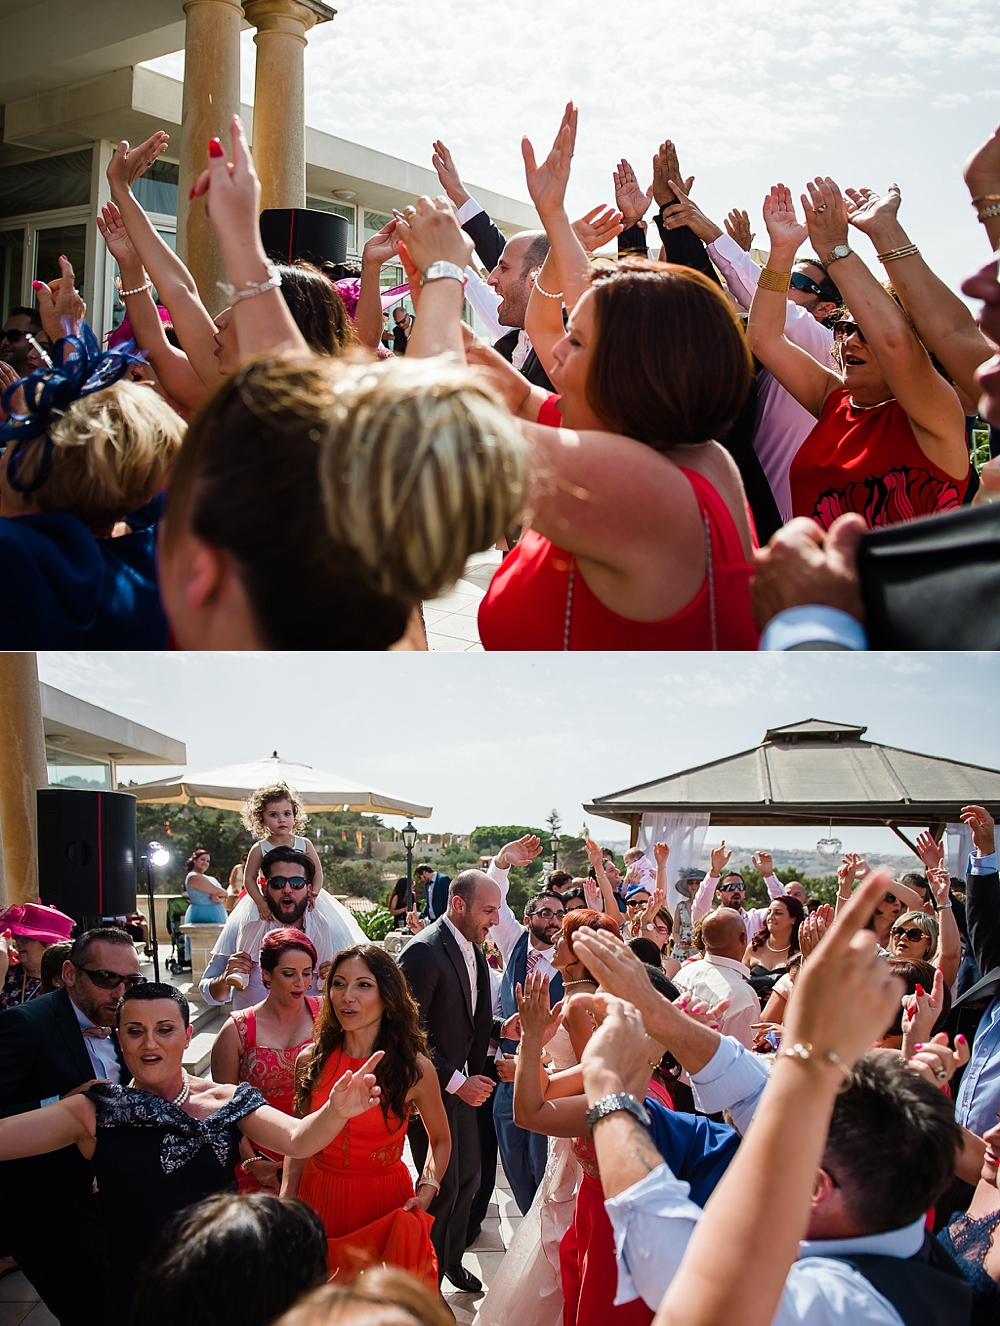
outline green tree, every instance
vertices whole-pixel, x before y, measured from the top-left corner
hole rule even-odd
[[[554,807],[546,819],[550,839],[554,835],[558,834],[562,826],[561,818],[557,810]]]
[[[506,844],[526,835],[534,835],[546,842],[546,830],[538,828],[520,825],[509,825],[505,826],[477,826],[470,836],[472,846],[479,854],[494,853]]]

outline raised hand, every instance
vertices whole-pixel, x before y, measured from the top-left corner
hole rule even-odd
[[[623,231],[622,214],[602,204],[592,209],[581,218],[572,223],[572,229],[589,256]]]
[[[627,160],[623,159],[613,173],[616,205],[622,214],[623,224],[626,228],[633,226],[643,217],[650,207],[653,197],[653,184],[644,192],[639,184],[633,168]]]
[[[393,218],[365,243],[362,255],[362,263],[380,267],[387,262],[397,261],[398,255],[397,220]]]
[[[971,196],[976,198],[988,193],[1000,192],[1000,127],[966,160],[963,169],[963,175]]]
[[[755,233],[751,231],[749,218],[746,210],[732,209],[724,219],[725,229],[729,236],[745,251],[750,252]]]
[[[751,857],[751,862],[753,866],[765,879],[774,874],[773,855],[767,852],[762,850]]]
[[[578,112],[573,103],[568,102],[550,152],[541,165],[537,164],[532,145],[527,137],[522,138],[521,147],[529,193],[541,218],[562,211],[576,139]]]
[[[929,831],[923,831],[916,836],[915,843],[920,859],[928,870],[932,868],[941,868],[944,858],[944,848],[943,843],[937,841]]]
[[[629,1092],[639,1099],[644,1097],[649,1080],[649,1046],[645,1027],[639,1009],[631,1004],[615,997],[582,995],[575,1000],[600,1020],[600,1025],[588,1041],[581,1060],[584,1086],[590,1104],[613,1092]]]
[[[804,961],[817,947],[834,920],[833,909],[827,904],[823,904],[812,913],[806,916],[800,924],[798,935],[799,946]]]
[[[772,186],[763,203],[763,217],[772,249],[796,251],[809,235],[807,227],[798,220],[790,190],[784,184],[780,183]]]
[[[0,360],[0,425],[6,422],[9,416],[2,403],[4,393],[21,380],[18,373],[6,362]],[[13,395],[9,403],[12,411],[19,414],[25,413],[25,405],[23,388],[19,388]],[[0,984],[4,976],[0,972]]]
[[[596,870],[603,865],[603,849],[593,840],[589,838],[585,840],[585,849],[589,862]]]
[[[117,207],[113,202],[108,202],[96,219],[97,227],[105,242],[109,251],[119,265],[140,262]]]
[[[731,1000],[727,997],[712,1007],[707,1001],[698,999],[689,993],[684,993],[674,1003],[674,1007],[696,1022],[709,1027],[714,1030],[719,1030],[721,1025],[721,1018],[731,1005]]]
[[[718,847],[711,850],[710,857],[711,862],[710,873],[713,876],[720,876],[728,865],[732,857],[732,851],[726,849],[725,839],[723,840]]]
[[[459,226],[450,203],[444,198],[431,199],[427,196],[420,196],[415,207],[409,205],[405,210],[405,220],[397,220],[396,238],[404,243],[407,252],[421,273],[436,261],[451,262],[463,269],[468,264],[474,248],[472,240]]]
[[[675,145],[671,140],[665,140],[660,146],[653,158],[653,180],[652,189],[654,201],[660,206],[671,204],[676,200],[676,193],[669,188],[669,182],[676,184],[685,196],[689,194],[695,177],[691,176],[684,180],[681,174]]]
[[[949,1047],[947,1033],[939,1032],[928,1042],[915,1047],[915,1052],[907,1059],[908,1067],[926,1078],[931,1084],[941,1088],[953,1077],[956,1071],[967,1063],[970,1057],[970,1049],[965,1037],[960,1034],[955,1037],[954,1049]]]
[[[985,808],[977,805],[971,805],[962,808],[959,819],[972,830],[974,843],[980,855],[984,856],[993,854],[996,850],[994,826],[994,820]]]
[[[65,255],[60,255],[59,262],[62,275],[48,284],[37,279],[32,282],[44,331],[49,340],[54,344],[65,337],[78,335],[86,314],[87,306],[75,288],[75,274],[71,263]]]
[[[666,895],[664,891],[658,888],[654,888],[645,907],[640,919],[640,928],[648,924],[652,924],[658,912],[666,907]]]
[[[558,1025],[562,1010],[561,1002],[552,1010],[549,1005],[549,978],[536,972],[526,979],[523,987],[518,983],[514,989],[519,1012],[522,1041],[537,1036],[544,1041],[545,1033],[551,1028]]]
[[[872,237],[888,222],[895,221],[901,201],[901,194],[898,184],[891,183],[885,196],[880,196],[868,187],[858,190],[849,188],[845,190],[845,209],[849,224]]]
[[[651,997],[662,998],[651,986],[647,972],[638,957],[629,949],[606,932],[582,928],[573,935],[573,948],[604,991],[642,1007]]]
[[[910,1049],[929,1038],[936,1022],[942,1011],[944,994],[944,981],[942,971],[938,968],[935,973],[932,991],[926,991],[918,983],[914,994],[905,994],[902,999],[902,1013],[903,1053],[908,1058]]]
[[[10,929],[6,929],[0,936],[0,984],[2,984],[6,976],[10,963],[11,952],[10,941],[12,937],[12,933]]]
[[[848,244],[848,220],[845,201],[839,187],[831,177],[817,177],[806,184],[807,194],[800,195],[808,234],[817,256],[823,261],[835,246]]]
[[[127,140],[120,141],[108,165],[107,176],[113,192],[118,189],[129,190],[134,182],[146,172],[166,149],[170,137],[165,131],[158,131],[136,147],[131,149]]]
[[[495,858],[498,868],[505,869],[514,866],[525,867],[542,852],[542,845],[540,840],[536,835],[526,834],[519,839],[505,844]]]
[[[665,867],[669,857],[670,849],[668,844],[661,842],[657,842],[653,844],[654,859],[657,867]]]
[[[724,233],[718,225],[704,214],[701,210],[684,192],[681,186],[675,180],[667,180],[667,190],[673,194],[674,202],[662,211],[662,223],[666,229],[675,229],[687,226],[703,243],[710,244]]]
[[[599,912],[604,912],[604,906],[603,895],[596,881],[587,876],[584,881],[584,891],[585,899],[588,909]]]
[[[459,173],[454,163],[451,152],[441,140],[436,140],[433,144],[432,164],[447,195],[456,208],[460,207],[469,199],[469,195],[463,184]]]
[[[942,867],[927,867],[927,879],[938,910],[947,906],[950,901],[951,880],[947,869]]]
[[[260,246],[258,223],[261,188],[240,118],[234,114],[230,126],[232,161],[227,160],[225,151],[219,139],[212,139],[208,146],[208,167],[198,178],[191,192],[192,198],[204,197],[206,209],[219,240],[228,269],[227,247],[234,252],[249,245],[250,253],[255,256]]]
[[[377,1051],[356,1070],[345,1072],[335,1083],[329,1098],[333,1108],[343,1117],[350,1119],[361,1114],[380,1103],[381,1088],[377,1084],[374,1069],[383,1057],[384,1051]]]
[[[424,928],[425,924],[419,917],[416,906],[405,914],[405,919],[408,927],[414,934],[418,933]]]

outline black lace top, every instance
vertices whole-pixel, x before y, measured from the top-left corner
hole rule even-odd
[[[1000,1210],[973,1219],[963,1212],[954,1213],[949,1224],[938,1233],[937,1238],[952,1255],[973,1287],[974,1297],[972,1320],[973,1326],[995,1326],[1000,1319],[1000,1287],[985,1270],[985,1260],[1000,1222]]]
[[[97,1084],[86,1093],[97,1109],[97,1134],[93,1164],[105,1214],[110,1275],[106,1300],[107,1326],[127,1326],[137,1279],[150,1250],[171,1218],[184,1208],[212,1194],[236,1188],[235,1170],[239,1160],[240,1120],[268,1103],[258,1090],[245,1083],[237,1086],[232,1101],[204,1120],[195,1120],[169,1101],[134,1088]]]

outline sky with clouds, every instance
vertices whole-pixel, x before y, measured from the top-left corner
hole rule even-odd
[[[40,680],[185,742],[191,771],[278,754],[435,808],[427,830],[465,832],[482,823],[540,824],[555,806],[568,832],[579,832],[586,800],[758,746],[768,729],[812,717],[866,726],[873,741],[991,767],[1000,767],[1000,665],[995,654],[585,655],[99,653],[38,653]],[[819,829],[737,830],[726,836],[745,847],[813,847]],[[860,851],[903,851],[889,830],[843,830],[844,845]],[[592,817],[588,822],[598,838],[625,838],[626,826]],[[156,779],[172,770],[123,770],[123,778]]]
[[[984,262],[988,252],[961,179],[961,162],[1000,122],[1000,34],[997,5],[976,0],[850,0],[824,7],[811,0],[632,0],[620,10],[588,0],[507,0],[501,5],[475,0],[337,0],[338,18],[312,30],[306,56],[306,121],[324,131],[427,165],[433,139],[443,137],[468,180],[526,199],[519,144],[523,132],[547,148],[567,98],[580,105],[580,131],[568,205],[578,213],[612,197],[611,170],[624,154],[648,184],[652,151],[665,136],[677,142],[683,171],[696,176],[694,197],[717,220],[733,205],[747,208],[759,232],[760,202],[769,184],[781,180],[799,194],[806,178],[829,173],[843,186],[901,184],[903,199],[901,220],[930,262],[952,286]],[[243,33],[244,98],[253,100],[253,34]],[[178,75],[180,57],[166,57],[157,66]]]

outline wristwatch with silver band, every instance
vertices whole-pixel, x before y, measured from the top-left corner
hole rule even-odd
[[[591,1133],[595,1124],[608,1115],[617,1112],[627,1112],[639,1121],[647,1129],[651,1123],[651,1118],[643,1103],[630,1093],[612,1093],[602,1098],[586,1113],[586,1123]]]
[[[442,279],[454,279],[464,284],[464,269],[456,264],[445,261],[436,261],[429,266],[422,275],[421,286],[425,285],[430,282]]]

